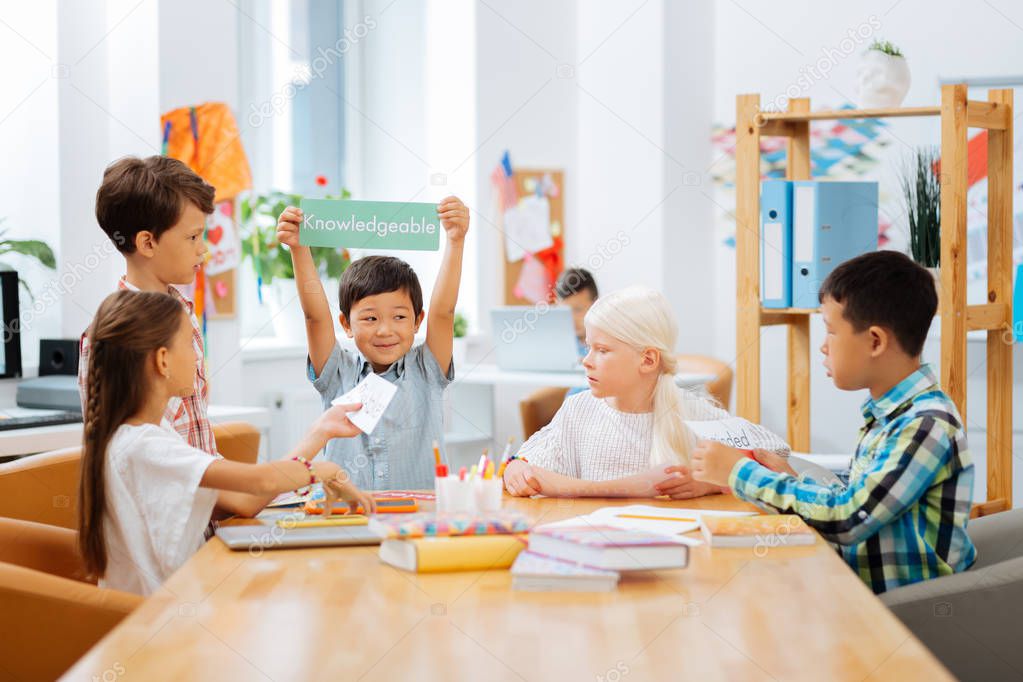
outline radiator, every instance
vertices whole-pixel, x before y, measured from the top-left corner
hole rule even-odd
[[[270,440],[267,457],[271,460],[279,459],[289,452],[301,439],[315,420],[322,414],[323,410],[320,395],[310,386],[304,389],[296,389],[266,393],[266,405],[270,408],[271,418]]]

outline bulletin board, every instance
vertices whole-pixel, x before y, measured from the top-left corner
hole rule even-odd
[[[237,298],[236,287],[237,268],[222,273],[208,276],[209,284],[209,290],[213,300],[211,319],[234,318],[237,314],[236,306]]]
[[[553,283],[564,268],[565,223],[564,218],[564,174],[563,170],[535,168],[516,168],[512,175],[519,197],[526,197],[536,194],[538,184],[543,183],[545,178],[554,185],[555,191],[545,193],[550,207],[550,227],[552,247],[536,254],[545,264],[547,271],[551,274],[550,289],[547,296],[547,302],[554,302]],[[505,305],[534,305],[536,301],[517,295],[516,291],[526,259],[510,261],[505,239],[501,239],[502,260],[504,273],[503,300]],[[498,210],[498,223],[503,235],[505,228],[503,212]]]

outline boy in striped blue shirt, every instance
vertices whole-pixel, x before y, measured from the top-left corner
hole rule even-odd
[[[859,256],[837,267],[825,281],[819,293],[827,336],[821,349],[828,374],[840,390],[869,389],[870,395],[861,408],[865,421],[846,484],[822,485],[805,476],[800,478],[782,459],[758,455],[770,468],[744,456],[743,452],[715,443],[701,443],[692,456],[693,478],[727,486],[739,497],[772,511],[797,514],[837,548],[842,557],[875,593],[969,568],[977,553],[965,530],[971,509],[974,471],[961,418],[952,401],[939,387],[931,366],[921,363],[922,348],[938,303],[932,275],[900,252],[880,251]]]

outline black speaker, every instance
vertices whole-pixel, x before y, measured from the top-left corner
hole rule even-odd
[[[22,377],[21,344],[21,324],[19,302],[19,281],[17,271],[0,271],[0,309],[2,309],[3,335],[0,357],[0,378]]]
[[[41,339],[40,344],[39,369],[39,376],[58,375],[68,375],[77,376],[78,372],[79,356],[78,339]]]

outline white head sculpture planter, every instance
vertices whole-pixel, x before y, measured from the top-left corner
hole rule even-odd
[[[911,82],[909,69],[904,57],[891,55],[876,49],[869,49],[863,54],[858,74],[858,107],[863,108],[891,108],[900,106],[908,91]]]

